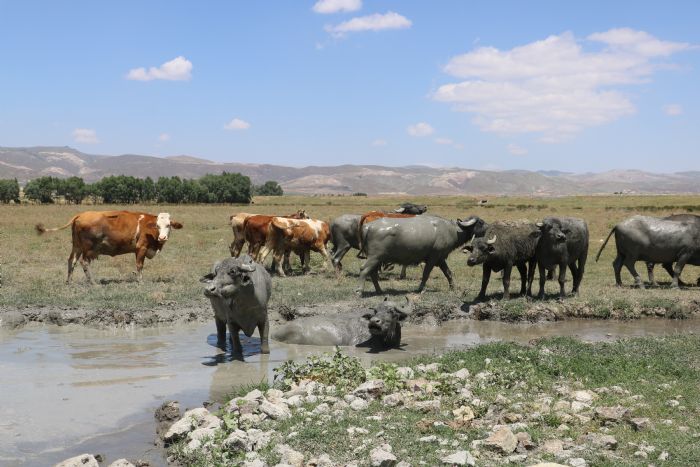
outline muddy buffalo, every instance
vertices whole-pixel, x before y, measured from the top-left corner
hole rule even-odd
[[[566,217],[548,217],[536,224],[540,230],[541,236],[537,246],[536,255],[539,273],[539,298],[544,298],[544,287],[546,278],[545,270],[559,266],[558,280],[560,287],[560,298],[565,297],[565,281],[567,265],[571,271],[573,282],[572,294],[577,294],[584,273],[588,250],[589,236],[587,224],[583,219]]]
[[[599,251],[596,257],[597,261],[611,236],[615,234],[617,255],[613,263],[616,285],[622,286],[620,273],[623,265],[627,268],[634,278],[636,287],[644,288],[643,282],[635,268],[635,261],[641,261],[665,264],[674,263],[672,287],[678,288],[680,275],[685,265],[690,261],[700,257],[700,227],[693,222],[682,222],[638,215],[624,220],[613,227]]]
[[[367,259],[361,268],[360,277],[361,284],[357,292],[362,294],[368,275],[371,279],[377,293],[382,293],[378,280],[378,270],[383,263],[391,263],[405,265],[425,263],[421,281],[417,291],[422,292],[433,267],[438,266],[446,277],[451,289],[454,285],[451,271],[446,262],[447,257],[455,249],[463,245],[473,237],[475,232],[483,228],[485,222],[474,215],[465,221],[459,220],[454,221],[432,216],[419,216],[407,218],[382,218],[366,225],[363,229],[363,242],[367,250]]]
[[[665,220],[693,223],[700,228],[700,216],[689,214],[677,214],[662,218]],[[647,262],[647,269],[650,285],[657,286],[654,276],[654,268],[655,264],[651,262]],[[662,266],[672,278],[674,274],[673,267],[673,263],[664,263]],[[696,266],[700,266],[700,256],[696,255],[690,259],[687,263],[688,264]],[[679,285],[685,285],[681,279],[679,278]],[[697,284],[700,285],[700,278],[697,279]]]
[[[419,205],[411,203],[402,203],[400,207],[394,210],[394,212],[398,213],[418,215],[425,213],[428,209],[426,205]]]
[[[271,279],[269,274],[262,265],[256,263],[247,255],[243,255],[237,258],[227,258],[216,263],[212,268],[212,272],[202,277],[200,281],[204,283],[204,295],[210,299],[214,312],[217,331],[217,346],[226,349],[226,330],[227,326],[230,333],[233,355],[242,358],[243,352],[238,331],[242,330],[246,336],[251,337],[257,326],[261,340],[261,353],[269,353],[268,333],[269,329],[267,305],[271,294]]]
[[[333,243],[333,247],[331,251],[331,257],[333,265],[338,272],[342,271],[342,264],[341,262],[343,258],[351,248],[360,249],[358,235],[361,215],[350,214],[346,214],[338,217],[333,220],[330,225],[331,240]]]

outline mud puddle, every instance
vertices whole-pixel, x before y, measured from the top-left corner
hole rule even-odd
[[[211,344],[214,340],[212,323],[136,330],[97,330],[74,326],[45,326],[31,325],[15,332],[0,331],[0,373],[3,379],[0,389],[0,464],[10,466],[20,465],[45,466],[84,452],[104,454],[107,464],[120,457],[149,460],[153,466],[165,465],[161,451],[153,446],[155,426],[152,411],[165,400],[179,400],[182,408],[198,406],[204,401],[220,401],[236,386],[271,380],[275,366],[289,359],[302,359],[310,354],[329,351],[329,347],[288,345],[271,341],[271,355],[256,354],[260,342],[256,337],[243,342],[248,354],[245,362],[226,361]],[[378,360],[399,361],[415,355],[440,352],[497,340],[506,340],[525,343],[534,338],[570,335],[589,342],[623,337],[667,335],[700,331],[700,319],[677,321],[662,319],[643,319],[634,321],[607,321],[575,320],[534,324],[511,324],[499,322],[466,320],[447,322],[440,327],[408,325],[403,328],[403,348],[370,355],[366,349],[346,349],[367,363]]]

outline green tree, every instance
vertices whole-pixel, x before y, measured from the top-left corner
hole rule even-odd
[[[86,195],[85,190],[85,184],[82,178],[74,176],[58,182],[57,191],[58,194],[64,196],[68,203],[81,204]]]
[[[26,185],[24,191],[26,197],[30,200],[44,204],[49,203],[53,203],[60,180],[53,177],[42,177],[28,181]]]
[[[261,196],[283,196],[283,190],[281,186],[275,181],[266,181],[263,185],[255,186],[254,189],[254,194]]]
[[[8,203],[12,201],[19,202],[19,185],[17,179],[0,179],[0,202],[4,203]]]
[[[208,202],[217,203],[250,203],[252,195],[252,187],[249,177],[241,175],[240,173],[230,173],[224,172],[220,175],[207,174],[199,179],[199,183],[205,188],[208,195]]]
[[[171,177],[160,177],[156,183],[157,201],[163,203],[180,203],[183,198],[182,180],[176,176]]]

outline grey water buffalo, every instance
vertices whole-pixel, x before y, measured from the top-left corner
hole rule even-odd
[[[394,212],[398,213],[418,215],[425,213],[428,209],[426,205],[419,205],[411,203],[402,203],[400,207],[394,210]]]
[[[597,262],[610,237],[615,233],[617,255],[613,263],[616,282],[617,286],[622,286],[620,273],[623,265],[627,268],[634,278],[636,287],[645,288],[642,280],[635,268],[635,261],[641,261],[665,264],[674,262],[672,287],[678,288],[680,275],[685,265],[690,261],[700,257],[700,226],[692,222],[682,222],[652,217],[637,215],[624,220],[614,226],[601,247],[596,257]]]
[[[295,319],[273,330],[272,339],[292,344],[354,346],[369,347],[373,349],[385,349],[399,347],[401,340],[401,323],[410,313],[408,303],[402,306],[386,299],[379,306],[350,312],[327,315],[320,315]]]
[[[686,222],[693,223],[700,228],[700,216],[689,214],[676,214],[662,218],[665,220],[671,220],[681,222]],[[651,262],[647,262],[647,270],[650,284],[653,286],[657,286],[654,276],[654,272],[653,272],[655,264]],[[700,266],[700,256],[695,255],[686,263],[695,266]],[[664,263],[663,267],[672,278],[673,276],[673,263]],[[681,279],[679,278],[679,285],[685,285]],[[700,285],[700,278],[697,279],[697,284]]]
[[[558,280],[560,287],[560,298],[565,297],[565,281],[567,265],[571,271],[573,282],[573,288],[572,293],[577,294],[584,273],[588,250],[589,240],[588,226],[583,219],[566,217],[547,217],[535,225],[541,230],[541,236],[536,248],[536,256],[539,273],[539,298],[544,298],[544,287],[546,279],[545,269],[553,270],[555,266],[559,266]]]
[[[342,264],[341,262],[343,258],[351,248],[360,249],[359,245],[358,232],[360,223],[361,215],[349,214],[345,214],[334,219],[330,224],[331,241],[333,242],[333,247],[331,251],[331,259],[336,271],[342,272]]]
[[[245,254],[237,258],[227,258],[216,263],[213,267],[212,272],[202,277],[200,281],[204,283],[204,295],[210,299],[214,312],[217,331],[217,346],[226,349],[226,327],[229,329],[233,355],[237,356],[242,358],[242,347],[238,332],[242,330],[246,336],[251,337],[257,326],[261,340],[261,353],[269,353],[269,345],[268,336],[269,330],[267,306],[271,292],[271,279],[269,274],[262,265],[257,264],[249,256]]]
[[[451,289],[454,285],[451,271],[445,261],[452,251],[468,242],[484,225],[484,221],[474,215],[465,221],[459,220],[454,221],[434,216],[418,216],[406,218],[382,218],[368,224],[363,229],[363,237],[367,252],[367,259],[360,270],[360,287],[356,292],[363,294],[366,278],[370,277],[378,294],[382,293],[378,280],[378,269],[384,263],[407,265],[425,263],[421,281],[417,291],[422,292],[433,267],[438,266],[446,277]]]
[[[497,222],[489,225],[483,237],[475,238],[465,251],[470,253],[467,263],[470,267],[481,263],[483,269],[481,289],[477,299],[483,301],[486,297],[486,291],[492,271],[503,271],[502,280],[505,300],[510,298],[509,290],[511,273],[513,266],[517,268],[521,277],[521,295],[530,294],[535,262],[536,249],[540,235],[540,231],[534,223],[519,221],[517,222]]]

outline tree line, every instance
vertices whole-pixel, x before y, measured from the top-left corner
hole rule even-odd
[[[239,173],[230,173],[224,172],[219,175],[208,174],[198,179],[187,179],[176,176],[168,177],[159,177],[155,182],[151,177],[141,178],[122,175],[105,177],[94,183],[85,183],[83,179],[75,176],[64,179],[46,176],[30,180],[23,189],[25,199],[38,203],[53,203],[60,199],[71,204],[80,204],[87,200],[95,204],[101,203],[110,204],[129,204],[154,202],[175,204],[192,203],[250,203],[252,195],[277,196],[283,195],[283,190],[276,181],[270,181],[258,186],[252,184],[250,178]],[[19,201],[19,184],[16,180],[0,180],[0,202]]]

